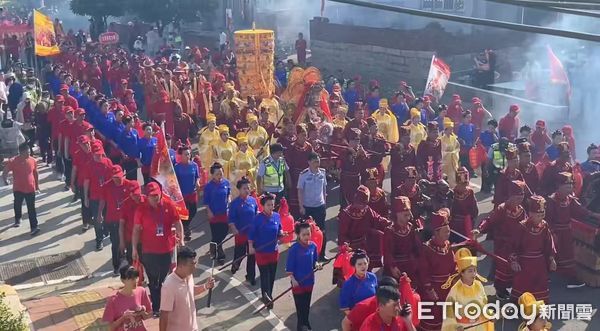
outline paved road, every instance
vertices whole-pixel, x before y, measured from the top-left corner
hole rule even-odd
[[[12,195],[9,187],[0,187],[0,262],[10,262],[67,251],[80,251],[93,277],[85,280],[23,290],[19,292],[23,300],[54,295],[62,292],[108,286],[114,286],[119,283],[118,279],[110,277],[111,270],[109,241],[105,240],[106,248],[101,252],[94,252],[94,231],[82,233],[77,203],[71,203],[71,194],[62,190],[63,185],[56,181],[49,168],[40,167],[42,193],[37,198],[41,234],[31,239],[26,218],[19,229],[13,228]],[[199,324],[206,330],[255,330],[294,329],[296,322],[295,309],[291,293],[277,302],[272,312],[253,316],[253,312],[258,306],[257,297],[260,293],[259,285],[248,288],[243,284],[245,265],[243,265],[233,278],[228,270],[216,274],[219,282],[212,299],[216,302],[214,310],[205,310],[206,298],[198,298]],[[314,330],[339,330],[342,315],[338,309],[338,290],[331,285],[332,268],[331,264],[318,274],[313,295],[311,322]],[[591,322],[573,320],[554,323],[554,330],[600,330],[600,321],[596,309],[600,304],[600,289],[584,288],[566,291],[563,281],[552,277],[551,298],[553,303],[592,303],[594,307],[594,317]],[[200,281],[209,274],[210,260],[207,255],[210,236],[206,214],[203,207],[192,222],[193,236],[189,246],[197,250],[201,256],[196,279]],[[338,186],[331,184],[327,214],[327,233],[336,234],[338,224],[336,218],[339,208],[337,202]],[[287,254],[287,248],[283,247],[274,290],[275,294],[282,292],[289,286],[289,281],[284,272],[284,264]],[[490,197],[478,195],[481,214],[488,213],[491,208]],[[503,324],[498,321],[497,330],[516,330],[516,323],[508,321]],[[336,251],[335,235],[330,235],[327,248],[331,257]],[[480,272],[486,276],[489,269],[489,258],[481,257]],[[224,246],[229,259],[233,254],[233,241]],[[494,294],[493,287],[487,285],[488,294]],[[389,179],[383,185],[389,192]],[[480,182],[474,179],[474,186]]]

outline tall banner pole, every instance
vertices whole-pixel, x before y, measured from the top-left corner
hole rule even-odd
[[[35,17],[36,17],[35,13],[36,9],[33,9],[32,17],[33,23],[33,31],[32,35],[33,41],[33,48],[34,54],[33,52],[34,62],[34,69],[35,71],[39,76],[40,72],[38,64],[38,57],[36,49],[36,24]]]

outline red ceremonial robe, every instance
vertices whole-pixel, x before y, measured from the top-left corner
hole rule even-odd
[[[402,225],[395,224],[385,229],[383,238],[384,266],[384,275],[393,276],[392,271],[394,267],[397,267],[401,273],[406,272],[411,281],[413,288],[418,288],[418,265],[419,251],[422,244],[417,233],[415,224],[409,223]]]
[[[341,210],[338,216],[339,222],[339,227],[338,244],[348,243],[352,249],[360,249],[367,250],[367,235],[372,229],[382,231],[391,224],[387,219],[381,216],[370,208],[368,206],[363,209],[360,209],[352,205],[351,205]]]
[[[344,199],[346,204],[350,204],[353,200],[357,189],[360,185],[361,181],[361,172],[368,167],[368,159],[357,155],[358,156],[352,155],[355,154],[347,149],[340,154],[341,165],[340,166],[340,188],[341,198]]]
[[[367,253],[370,258],[370,268],[380,267],[383,266],[382,261],[382,251],[383,231],[371,230],[367,239]],[[371,191],[369,207],[381,216],[388,218],[389,216],[389,204],[387,203],[385,191],[377,186],[375,192]]]
[[[467,187],[465,192],[454,191],[454,197],[452,201],[451,208],[450,228],[455,231],[467,237],[471,237],[471,232],[474,223],[479,213],[477,202],[474,192],[471,188]],[[461,242],[465,239],[461,238],[456,241]]]
[[[553,161],[545,168],[541,178],[540,193],[545,196],[548,196],[555,192],[558,188],[558,177],[560,172],[568,172],[573,174],[573,169],[572,165],[568,162],[557,160]]]
[[[403,176],[405,176],[405,168],[409,166],[416,166],[416,152],[414,147],[410,144],[406,147],[400,144],[396,144],[391,150],[391,163],[390,161],[391,168],[390,172],[391,182],[391,187],[394,189],[401,185],[404,179]]]
[[[422,178],[425,178],[435,182],[442,178],[441,165],[442,154],[441,151],[441,142],[439,138],[432,140],[429,138],[421,142],[418,147],[416,157],[416,166]]]
[[[519,169],[521,172],[525,182],[529,188],[532,193],[538,193],[539,191],[540,180],[539,175],[537,169],[534,164],[530,162],[527,166],[519,166]]]
[[[499,175],[496,181],[495,186],[494,196],[491,202],[496,206],[505,202],[509,197],[509,188],[512,182],[516,180],[520,181],[524,181],[523,175],[519,169],[510,170],[506,168],[501,170]]]
[[[524,292],[529,292],[533,294],[537,300],[542,300],[547,304],[549,299],[549,287],[548,283],[549,275],[549,265],[550,257],[556,256],[556,251],[551,233],[547,223],[544,221],[537,226],[526,220],[520,222],[516,232],[511,255],[511,260],[516,260],[519,264],[521,268],[520,272],[515,273],[512,288],[511,297],[515,303]]]
[[[493,235],[494,245],[494,253],[499,256],[507,260],[512,252],[513,242],[515,239],[514,235],[519,230],[520,222],[524,220],[526,216],[524,208],[520,205],[516,207],[508,207],[505,203],[501,203],[479,226],[480,233],[489,233]],[[513,272],[509,264],[497,260],[495,266],[496,268],[494,286],[498,289],[507,289],[512,285]]]
[[[291,214],[295,217],[299,217],[299,209],[298,190],[296,189],[300,173],[307,168],[308,162],[308,157],[311,152],[313,152],[313,148],[311,144],[305,141],[303,145],[301,145],[297,142],[293,143],[290,148],[285,150],[285,159],[289,167],[291,182],[291,188],[288,192],[288,200]]]

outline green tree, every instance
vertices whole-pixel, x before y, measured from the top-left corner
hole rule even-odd
[[[107,26],[107,18],[111,16],[118,17],[125,15],[126,1],[120,0],[71,0],[70,7],[74,14],[85,16],[90,16],[93,20],[90,29],[90,34],[92,35],[92,39],[96,40],[98,35],[106,30]]]
[[[5,302],[5,293],[0,293],[0,330],[5,331],[24,331],[28,330],[28,326],[25,324],[23,313],[17,315],[13,314],[9,307]]]
[[[164,26],[172,22],[178,22],[185,21],[192,22],[202,20],[200,19],[210,20],[214,14],[215,9],[218,8],[219,0],[171,0],[167,1],[163,0],[127,0],[127,12],[136,16],[142,20],[156,25],[161,36]]]

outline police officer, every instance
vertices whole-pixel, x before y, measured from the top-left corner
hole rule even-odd
[[[482,178],[482,191],[490,192],[499,175],[500,171],[506,167],[507,160],[506,157],[506,150],[510,148],[517,148],[514,144],[510,143],[506,137],[502,137],[498,143],[492,144],[488,152],[488,174]]]
[[[262,161],[260,162],[257,175],[257,190],[258,194],[267,192],[276,195],[276,205],[278,205],[280,200],[284,195],[286,187],[289,187],[289,168],[284,158],[283,153],[284,149],[282,145],[278,143],[275,143],[270,146],[271,155]]]
[[[320,159],[317,153],[311,152],[308,156],[308,167],[300,173],[297,186],[299,202],[300,213],[306,217],[312,217],[323,233],[323,242],[326,243],[325,228],[327,187],[326,170],[320,167]],[[325,260],[325,245],[323,245],[320,254],[320,259]]]

